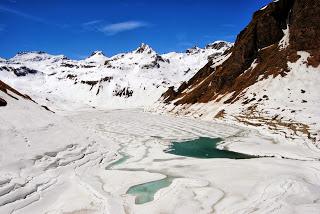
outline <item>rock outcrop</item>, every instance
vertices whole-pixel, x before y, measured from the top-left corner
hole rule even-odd
[[[204,67],[192,78],[188,82],[186,88],[193,89],[186,92],[178,90],[178,93],[166,93],[163,95],[171,95],[165,97],[165,102],[170,102],[179,99],[175,103],[176,105],[183,104],[206,103],[222,95],[233,93],[232,97],[225,102],[228,103],[236,101],[244,90],[258,81],[271,75],[275,76],[280,75],[285,76],[288,71],[287,62],[294,62],[299,58],[296,51],[307,51],[312,55],[308,60],[309,64],[315,67],[319,65],[320,61],[320,41],[318,37],[320,34],[320,2],[316,0],[279,0],[271,3],[264,8],[254,13],[252,21],[249,24],[237,37],[234,47],[231,49],[229,58],[223,63],[216,66],[214,63],[210,62]]]
[[[155,53],[153,49],[148,45],[144,43],[143,43],[136,49],[135,53],[145,53],[150,54]]]
[[[28,99],[34,102],[29,96],[21,93],[13,88],[2,81],[0,79],[0,91],[4,92],[4,93],[13,98],[17,100],[20,99],[17,97],[25,98],[23,99]]]
[[[6,106],[7,104],[6,100],[4,100],[4,99],[0,97],[0,106]]]

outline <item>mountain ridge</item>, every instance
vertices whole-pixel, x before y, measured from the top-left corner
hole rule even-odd
[[[282,130],[286,138],[303,140],[306,136],[308,140],[315,142],[319,140],[319,127],[316,121],[320,120],[318,112],[320,100],[316,93],[320,90],[318,83],[320,79],[320,50],[319,36],[320,10],[319,1],[307,0],[298,0],[292,1],[280,0],[273,2],[254,13],[252,20],[239,34],[233,47],[229,51],[228,56],[222,64],[211,61],[203,67],[188,81],[176,88],[171,87],[162,97],[152,110],[154,111],[212,119],[218,118],[242,123],[253,126],[264,126],[274,130]],[[281,86],[286,88],[281,90]]]
[[[17,54],[9,58],[5,58],[0,56],[0,61],[3,60],[8,60],[12,59],[16,56],[30,54],[37,54],[41,55],[42,54],[46,55],[45,54],[53,56],[61,56],[67,59],[78,61],[84,60],[96,54],[105,56],[109,58],[111,58],[115,56],[132,52],[137,52],[143,46],[145,46],[150,49],[156,53],[160,55],[163,55],[171,53],[184,53],[188,51],[188,49],[193,49],[191,48],[197,47],[201,49],[219,49],[224,47],[225,46],[231,47],[234,43],[222,40],[217,40],[215,41],[207,44],[202,47],[194,46],[183,51],[172,51],[161,53],[159,53],[153,49],[150,45],[146,43],[142,43],[137,47],[131,50],[130,50],[123,52],[116,53],[110,56],[106,55],[104,51],[100,50],[96,50],[92,51],[89,55],[80,59],[73,59],[63,54],[52,54],[48,52],[40,50],[20,51],[16,53]],[[218,44],[220,43],[221,47],[220,48],[218,48],[214,46]]]
[[[72,60],[63,55],[53,55],[43,52],[26,52],[20,53],[12,58],[0,63],[0,74],[2,79],[21,90],[33,96],[38,101],[44,105],[52,106],[58,102],[55,99],[59,98],[61,106],[65,106],[64,102],[78,103],[80,107],[84,102],[86,106],[91,107],[107,106],[111,108],[121,108],[142,106],[149,105],[156,101],[169,85],[177,85],[191,77],[196,71],[208,61],[221,56],[233,44],[226,42],[220,42],[222,46],[217,49],[213,47],[209,48],[199,48],[197,53],[192,54],[171,52],[166,54],[159,54],[146,44],[142,44],[134,50],[124,53],[120,53],[113,56],[107,57],[100,51],[95,51],[90,56],[83,60]],[[27,82],[31,82],[35,85],[31,88]]]

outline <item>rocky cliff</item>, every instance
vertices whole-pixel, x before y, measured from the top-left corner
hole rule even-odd
[[[316,92],[320,90],[317,85],[320,79],[320,38],[320,1],[312,0],[281,0],[272,2],[254,13],[252,20],[238,35],[234,46],[222,61],[210,61],[187,82],[181,85],[178,89],[170,88],[163,94],[159,104],[155,108],[159,111],[165,111],[180,114],[198,116],[205,116],[209,118],[229,116],[239,121],[261,126],[268,123],[268,127],[285,126],[293,131],[293,135],[297,135],[298,130],[302,132],[315,142],[318,137],[318,128],[314,129],[312,135],[310,126],[311,120],[300,119],[301,114],[310,119],[318,114],[319,110],[312,110],[315,106],[319,106],[319,97]]]
[[[253,18],[249,25],[238,35],[234,48],[231,50],[230,57],[222,64],[216,67],[211,61],[183,86],[183,88],[194,88],[191,93],[183,93],[181,89],[176,93],[170,93],[172,96],[165,96],[167,102],[180,98],[175,104],[203,102],[214,100],[220,95],[230,93],[234,95],[226,102],[231,102],[235,101],[242,91],[251,85],[256,83],[261,75],[264,79],[271,75],[275,76],[280,75],[284,76],[289,71],[287,65],[288,61],[295,62],[298,57],[296,51],[307,51],[312,55],[308,60],[308,64],[317,67],[320,62],[319,58],[320,42],[318,35],[320,35],[320,10],[319,1],[309,0],[280,0],[282,1],[272,2],[266,7],[254,13]],[[253,68],[252,63],[258,65]],[[168,95],[167,91],[164,95]]]

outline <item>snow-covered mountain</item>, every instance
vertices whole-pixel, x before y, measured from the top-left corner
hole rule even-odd
[[[108,61],[108,57],[106,56],[105,55],[102,51],[94,51],[91,55],[84,60],[86,62],[90,63],[103,64],[107,59]]]
[[[43,52],[23,52],[19,53],[11,59],[0,61],[0,78],[20,90],[22,90],[29,94],[42,104],[51,106],[56,105],[62,108],[72,108],[85,105],[94,107],[115,108],[122,108],[144,106],[149,105],[156,101],[167,88],[172,85],[177,86],[189,79],[194,75],[196,71],[206,64],[210,60],[214,60],[219,57],[233,45],[229,42],[217,41],[202,48],[197,47],[189,49],[184,53],[179,53],[173,52],[161,55],[157,53],[148,45],[142,44],[134,51],[123,53],[110,57],[105,56],[102,51],[95,51],[87,58],[83,60],[72,60],[63,55],[53,55]]]
[[[197,72],[191,79],[179,87],[169,88],[152,110],[159,112],[169,112],[179,115],[186,115],[211,119],[218,118],[226,120],[239,122],[256,127],[267,127],[276,133],[281,134],[284,138],[292,140],[309,141],[315,143],[320,141],[320,98],[319,94],[320,90],[320,43],[319,36],[320,8],[319,1],[313,1],[311,4],[309,0],[293,1],[280,0],[272,2],[255,13],[251,22],[238,36],[233,48],[229,51],[228,56],[220,61],[215,60],[211,61]]]
[[[0,59],[0,214],[74,214],[78,213],[105,214],[135,214],[174,213],[192,214],[223,213],[227,214],[250,213],[287,214],[296,213],[319,214],[320,206],[320,83],[320,27],[320,0],[275,0],[254,14],[252,22],[239,34],[235,45],[220,41],[209,44],[204,48],[194,47],[180,53],[157,54],[150,46],[143,44],[134,51],[109,57],[100,51],[95,51],[88,58],[78,61],[42,52],[21,52],[11,59]],[[155,114],[139,109],[88,110],[83,107],[112,108],[146,106],[153,102],[163,92],[162,97],[150,110],[202,118],[210,121],[184,117]]]

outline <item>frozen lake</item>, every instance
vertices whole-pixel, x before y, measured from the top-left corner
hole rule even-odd
[[[235,125],[144,113],[140,110],[129,110],[66,112],[62,115],[55,115],[50,119],[45,119],[43,123],[27,120],[30,126],[25,127],[10,121],[10,126],[0,126],[0,147],[0,213],[113,213],[233,213],[318,213],[320,206],[320,174],[319,153],[307,145],[292,144],[279,141],[270,135]],[[268,156],[263,158],[251,158],[251,155]],[[222,151],[218,149],[232,150]]]

